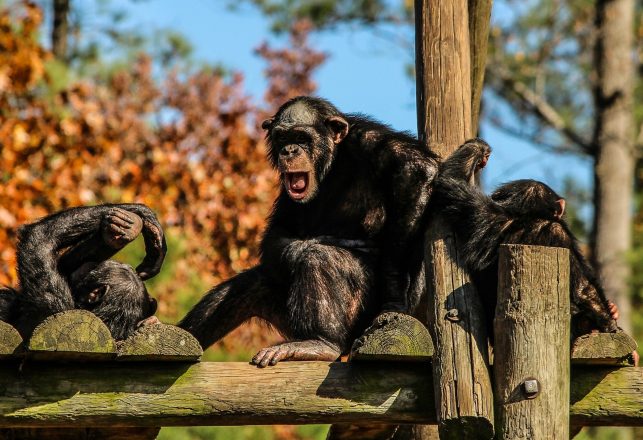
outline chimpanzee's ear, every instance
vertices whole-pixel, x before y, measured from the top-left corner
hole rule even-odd
[[[265,130],[269,130],[271,127],[274,121],[273,117],[268,119],[264,120],[261,125],[261,128]]]
[[[87,299],[87,303],[89,304],[93,304],[100,301],[110,289],[110,285],[100,285],[94,289],[88,294]]]
[[[326,126],[331,130],[332,134],[332,139],[335,144],[340,143],[346,136],[348,134],[349,126],[348,122],[343,118],[339,116],[331,116],[325,120]]]
[[[555,218],[560,220],[563,216],[565,209],[565,201],[562,197],[561,199],[559,199],[555,202],[556,208],[555,206],[554,216]]]

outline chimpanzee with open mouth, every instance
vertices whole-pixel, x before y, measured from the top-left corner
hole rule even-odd
[[[392,129],[365,116],[343,114],[326,100],[310,97],[297,97],[285,103],[272,118],[263,122],[262,127],[266,130],[271,164],[279,171],[282,185],[261,244],[261,260],[259,265],[235,276],[210,290],[178,325],[194,334],[205,349],[249,318],[257,317],[269,321],[288,341],[262,350],[251,360],[260,368],[283,360],[334,360],[349,350],[352,340],[361,334],[379,312],[385,310],[411,312],[416,307],[424,287],[422,263],[422,225],[431,192],[431,182],[437,171],[437,156],[426,149],[412,136]]]

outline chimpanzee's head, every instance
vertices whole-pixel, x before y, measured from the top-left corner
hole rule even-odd
[[[314,198],[322,181],[329,171],[334,158],[336,147],[348,134],[349,124],[343,114],[324,99],[303,96],[292,99],[281,106],[273,118],[265,120],[261,127],[266,130],[269,149],[269,157],[272,164],[280,173],[285,192],[294,202],[305,203]]]
[[[106,260],[98,263],[86,263],[72,273],[69,280],[76,307],[91,311],[103,320],[117,340],[124,339],[132,333],[140,321],[156,313],[157,304],[155,299],[149,296],[145,286],[141,279],[131,266],[112,260]]]
[[[565,200],[544,183],[533,180],[525,179],[510,182],[501,186],[492,193],[491,198],[497,203],[501,205],[514,215],[527,215],[547,219],[560,220],[564,214],[565,206]]]

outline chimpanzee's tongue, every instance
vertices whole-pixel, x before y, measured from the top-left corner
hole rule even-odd
[[[293,190],[301,190],[305,189],[306,185],[306,178],[305,180],[306,174],[304,173],[293,173],[290,180],[290,185]]]

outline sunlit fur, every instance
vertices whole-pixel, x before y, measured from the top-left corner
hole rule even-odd
[[[292,343],[260,351],[253,361],[262,367],[286,359],[333,359],[349,350],[352,340],[363,331],[382,308],[410,311],[416,306],[424,286],[422,267],[422,225],[426,216],[432,181],[437,171],[437,158],[414,138],[362,115],[343,114],[326,100],[310,97],[299,97],[285,103],[262,127],[268,130],[269,157],[273,167],[280,168],[279,150],[293,143],[287,136],[303,129],[308,137],[299,143],[314,165],[317,185],[315,194],[303,203],[292,200],[283,187],[274,205],[261,245],[261,264],[211,289],[179,325],[195,335],[204,348],[209,346],[246,320],[258,316],[270,322]],[[342,121],[347,121],[348,131],[338,136]]]

